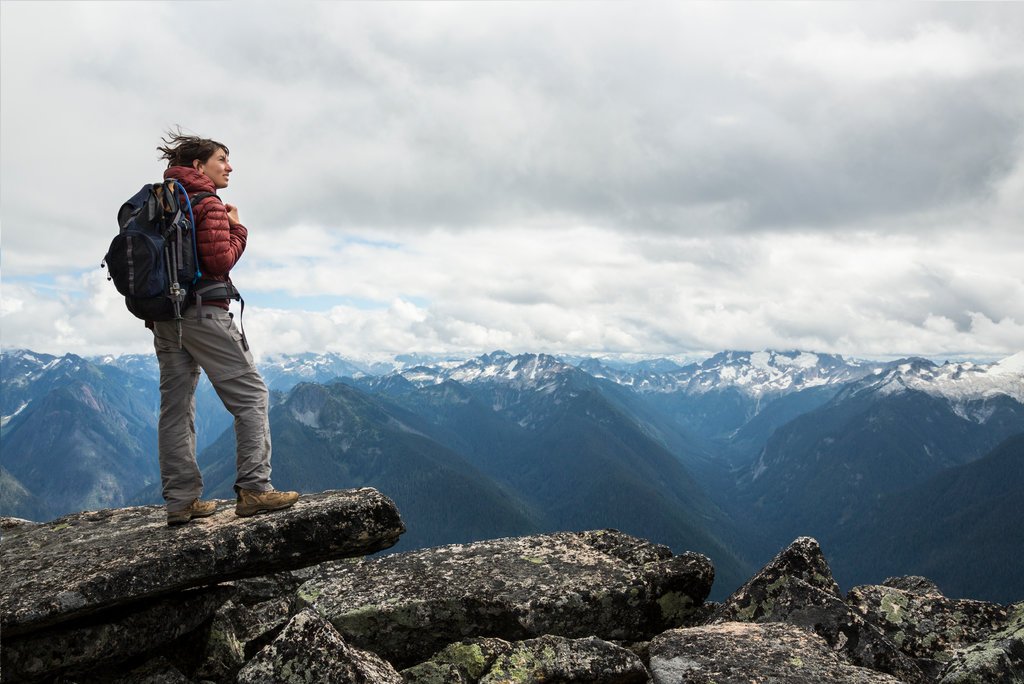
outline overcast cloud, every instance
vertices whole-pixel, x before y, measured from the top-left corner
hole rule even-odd
[[[251,242],[232,276],[246,296],[245,326],[257,353],[331,350],[357,358],[413,352],[472,354],[502,348],[512,351],[692,356],[727,349],[797,348],[867,357],[909,356],[996,358],[1024,350],[1024,7],[1018,4],[758,3],[37,3],[4,1],[1,7],[2,347],[86,354],[151,350],[149,334],[128,312],[97,266],[113,234],[119,203],[163,172],[154,147],[173,124],[229,144],[234,172],[224,199],[238,205]]]

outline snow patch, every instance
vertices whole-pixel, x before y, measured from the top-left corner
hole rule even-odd
[[[819,363],[819,357],[815,354],[807,352],[801,352],[796,359],[792,359],[792,365],[801,368],[807,369],[817,367]]]
[[[1020,376],[1024,382],[1024,351],[1021,351],[994,364],[989,368],[988,373],[994,376],[1015,375]]]
[[[319,412],[312,410],[307,410],[305,411],[293,411],[293,415],[296,420],[304,425],[317,429],[319,429]]]
[[[763,453],[762,457],[758,459],[757,463],[756,463],[752,473],[752,480],[757,480],[760,476],[766,472],[768,468],[763,459]]]
[[[908,387],[958,402],[987,399],[1000,395],[1006,395],[1019,402],[1024,404],[1024,366],[1018,358],[1024,355],[1018,354],[995,364],[947,363],[938,367],[930,367],[905,373],[904,377]]]
[[[30,402],[26,401],[21,404],[12,414],[0,418],[0,426],[6,426],[8,422],[18,415],[28,406]]]

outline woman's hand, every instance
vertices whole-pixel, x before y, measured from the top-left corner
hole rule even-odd
[[[239,225],[240,223],[237,206],[230,204],[225,203],[225,209],[227,213],[229,224],[231,226]]]

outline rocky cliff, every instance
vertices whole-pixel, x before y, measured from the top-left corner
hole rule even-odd
[[[705,602],[715,576],[711,561],[697,553],[674,555],[665,547],[611,530],[563,533],[501,539],[367,558],[394,544],[405,528],[392,501],[370,488],[306,496],[290,511],[244,519],[235,517],[228,501],[216,515],[178,529],[166,528],[160,506],[74,514],[45,524],[2,521],[0,596],[2,681],[71,683],[328,682],[495,684],[500,682],[685,683],[736,682],[1024,682],[1024,602],[1008,606],[947,598],[924,578],[899,578],[841,593],[815,540],[798,538],[721,605]]]

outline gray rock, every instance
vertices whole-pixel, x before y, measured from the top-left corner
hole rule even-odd
[[[559,682],[563,683],[578,682],[590,684],[646,684],[649,675],[640,658],[632,652],[612,643],[593,637],[576,639],[547,635],[534,639],[512,642],[493,638],[468,640],[450,645],[425,662],[401,672],[406,684],[482,684]]]
[[[289,621],[294,614],[294,603],[291,597],[282,597],[261,602],[251,606],[241,605],[233,606],[226,612],[234,627],[236,633],[243,644],[247,644],[258,641],[266,635],[283,626]]]
[[[842,682],[846,684],[897,684],[901,681],[889,675],[852,665],[833,651],[820,637],[794,626],[778,623],[753,624],[730,622],[716,625],[670,630],[654,638],[650,645],[650,670],[654,684],[737,684],[783,682]]]
[[[374,650],[397,665],[408,666],[423,660],[446,645],[468,637],[487,635],[515,641],[550,634],[571,637],[597,636],[609,640],[642,640],[671,626],[687,624],[687,618],[698,611],[713,582],[713,567],[706,557],[692,553],[667,558],[657,547],[612,530],[599,533],[566,533],[494,540],[418,551],[350,564],[336,564],[331,571],[302,585],[298,596],[327,617],[352,645]]]
[[[924,675],[918,665],[908,656],[904,654],[875,627],[850,608],[839,595],[839,589],[816,541],[805,537],[796,540],[725,601],[713,618],[712,623],[733,622],[784,622],[820,635],[832,648],[845,654],[854,664],[891,674],[907,682],[921,682]]]
[[[194,630],[211,617],[219,606],[231,596],[234,590],[228,586],[192,590],[151,602],[133,605],[128,609],[118,609],[21,637],[5,638],[1,650],[4,681],[32,681],[70,670],[92,670],[105,663],[115,663],[156,648]]]
[[[450,663],[430,661],[401,671],[404,684],[475,684],[479,680],[469,678],[455,665]]]
[[[754,576],[748,585],[758,584],[764,581],[776,581],[783,577],[790,579],[799,579],[808,586],[813,587],[837,597],[841,596],[839,586],[835,581],[830,568],[817,541],[810,537],[799,537],[780,552]],[[747,584],[731,596],[728,603],[743,595]],[[756,619],[757,615],[751,615]]]
[[[952,656],[942,672],[938,684],[988,684],[994,682],[1005,684],[1024,684],[1024,601],[1011,606],[1007,623],[1004,627],[991,635],[984,641],[957,651]]]
[[[220,501],[217,514],[178,528],[167,528],[164,508],[152,506],[72,514],[46,524],[15,527],[5,532],[0,558],[4,571],[0,579],[0,627],[6,637],[23,634],[119,605],[199,586],[311,565],[325,560],[364,555],[392,546],[405,529],[393,503],[375,490],[366,488],[303,496],[292,509],[248,518],[235,517],[232,501]]]
[[[41,523],[20,518],[4,516],[0,516],[0,531],[5,537],[8,532],[12,530],[16,530],[21,528],[35,526]]]
[[[313,568],[304,568],[299,570],[282,572],[262,576],[243,579],[232,582],[236,589],[236,596],[235,603],[252,606],[265,601],[285,597],[293,598],[298,587],[306,580],[305,573]]]
[[[919,576],[901,576],[889,578],[882,582],[882,586],[903,590],[911,593],[925,595],[943,595],[937,585],[931,580],[927,578]]]
[[[984,640],[1006,625],[1010,613],[1005,606],[979,601],[946,598],[939,593],[926,589],[927,593],[921,592],[921,584],[914,582],[912,590],[872,585],[858,586],[848,592],[847,603],[870,622],[881,630],[885,636],[904,652],[914,658],[938,661],[943,664],[950,659],[953,651]]]
[[[640,538],[635,537],[613,530],[591,530],[577,533],[580,538],[593,548],[623,561],[630,565],[640,566],[670,559],[674,556],[668,547]]]
[[[476,638],[449,645],[433,656],[427,661],[401,671],[405,684],[476,684],[490,668],[499,655],[505,654],[512,648],[512,644],[504,640],[495,638]]]
[[[269,643],[293,616],[293,597],[283,596],[262,601],[253,605],[244,605],[242,597],[237,597],[220,607],[214,617],[209,628],[196,674],[199,678],[217,681],[233,681],[239,670],[249,658]]]
[[[593,684],[645,684],[648,680],[648,672],[638,657],[630,651],[595,637],[572,639],[555,636],[544,636],[540,638],[513,643],[509,651],[496,658],[486,674],[479,680],[479,684],[538,684],[546,682]]]
[[[193,684],[193,682],[184,675],[172,664],[163,657],[157,657],[123,675],[110,678],[103,677],[84,682],[81,684],[93,684],[93,682],[103,682],[107,684]]]
[[[245,646],[236,633],[234,624],[230,616],[235,606],[233,602],[228,602],[217,611],[205,633],[205,638],[201,644],[202,652],[196,674],[203,679],[215,681],[233,681],[237,673],[246,662]]]
[[[246,661],[268,644],[296,613],[296,589],[302,582],[296,574],[304,574],[302,570],[276,573],[270,575],[234,581],[235,597],[219,608],[206,632],[199,664],[196,668],[196,677],[217,681],[234,681],[238,671]]]
[[[391,665],[376,655],[350,646],[334,628],[315,611],[305,610],[296,615],[273,642],[262,650],[240,670],[237,680],[239,684],[320,684],[326,682],[368,682],[374,684],[402,684],[402,678]]]

